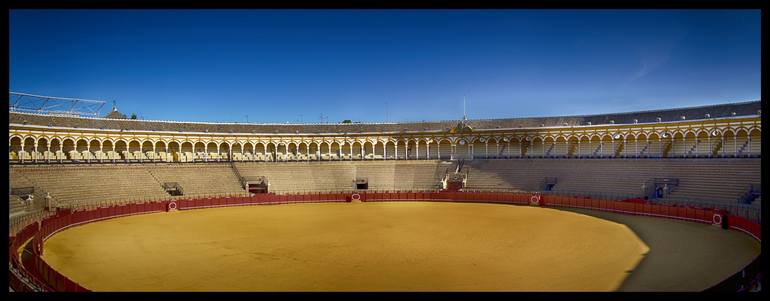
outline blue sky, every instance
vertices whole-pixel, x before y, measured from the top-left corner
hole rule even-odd
[[[107,114],[114,99],[122,112],[150,119],[245,122],[247,117],[250,122],[319,122],[322,114],[332,123],[347,119],[369,122],[456,119],[462,116],[462,99],[466,94],[469,119],[606,113],[754,100],[760,99],[760,10],[16,10],[10,12],[10,91],[54,96],[109,100],[101,114]]]

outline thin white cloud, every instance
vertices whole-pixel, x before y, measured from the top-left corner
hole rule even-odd
[[[623,82],[622,86],[625,87],[637,80],[642,78],[655,71],[668,62],[671,58],[671,52],[681,41],[684,37],[687,31],[680,31],[665,39],[665,38],[654,45],[641,45],[639,50],[641,58],[641,65],[639,69],[631,74],[628,79]]]

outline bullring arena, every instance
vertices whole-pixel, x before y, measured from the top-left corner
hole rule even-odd
[[[45,114],[9,111],[10,214],[9,221],[9,286],[12,291],[619,291],[734,291],[756,289],[761,248],[761,113],[759,101],[600,115],[397,123],[327,124],[248,124],[133,120],[121,118],[116,108],[105,118]]]

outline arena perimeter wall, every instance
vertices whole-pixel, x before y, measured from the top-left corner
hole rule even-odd
[[[367,202],[386,201],[431,201],[497,203],[552,207],[580,208],[637,215],[676,219],[721,226],[726,222],[727,227],[744,232],[761,242],[761,225],[737,216],[729,216],[724,212],[719,210],[611,200],[595,199],[582,197],[520,193],[476,192],[419,192],[385,191],[383,192],[354,192],[291,194],[259,194],[248,197],[236,197],[170,200],[93,208],[85,210],[60,210],[41,220],[33,220],[21,230],[9,236],[9,285],[15,291],[54,291],[87,292],[88,290],[52,268],[42,259],[43,245],[44,241],[54,234],[67,228],[91,222],[125,216],[176,210],[188,210],[220,207],[287,204],[292,203],[342,202],[361,201]],[[714,287],[732,289],[732,285],[726,285],[737,281],[743,269]],[[743,270],[748,270],[759,263],[758,258]],[[19,256],[18,249],[25,247],[26,256]]]

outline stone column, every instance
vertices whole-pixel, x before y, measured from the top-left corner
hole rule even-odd
[[[580,157],[581,153],[581,142],[579,139],[577,142],[577,157]]]
[[[705,156],[710,157],[713,152],[711,140],[711,135],[709,132],[707,137],[709,153]]]
[[[470,152],[470,158],[471,160],[474,159],[475,156],[474,151],[473,143],[471,143],[468,145]]]
[[[397,142],[396,140],[395,145],[394,151],[395,151],[394,157],[397,161],[398,159],[398,140]]]
[[[747,153],[747,157],[751,155],[752,153],[751,145],[752,141],[750,134],[751,133],[747,134],[747,142],[748,140],[747,147],[748,151],[745,153]]]
[[[662,143],[662,139],[659,135],[659,154],[658,156],[662,158],[663,157],[663,153],[664,145]]]
[[[611,144],[612,150],[612,157],[616,156],[615,155],[615,137],[610,137],[612,138],[611,142],[612,140],[612,146]]]

